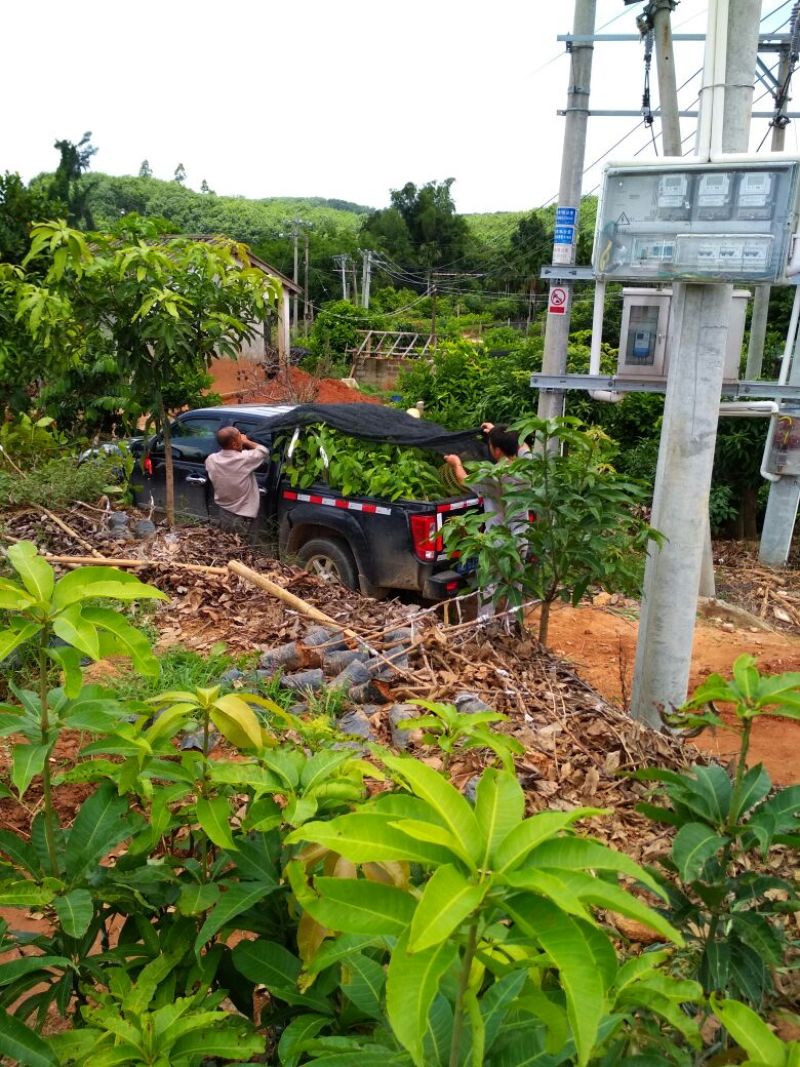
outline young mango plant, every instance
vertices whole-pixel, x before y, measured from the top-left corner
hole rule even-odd
[[[0,661],[22,646],[32,646],[38,668],[38,691],[9,687],[19,702],[0,705],[0,734],[21,736],[24,740],[11,746],[11,784],[21,802],[36,779],[41,784],[41,807],[32,820],[30,839],[7,830],[0,832],[0,906],[45,909],[53,922],[54,935],[32,940],[42,954],[0,965],[0,1011],[12,1006],[22,1020],[37,1010],[41,1021],[53,999],[64,1014],[70,1004],[81,970],[109,916],[102,891],[109,871],[103,861],[114,848],[137,831],[142,821],[108,783],[87,798],[69,829],[61,827],[53,796],[51,757],[61,729],[92,730],[114,728],[127,710],[99,686],[84,686],[80,659],[125,654],[142,674],[158,674],[158,664],[145,637],[114,610],[97,606],[97,599],[128,601],[166,596],[133,576],[108,567],[82,567],[56,581],[53,569],[30,542],[18,543],[6,555],[19,579],[0,578],[0,610],[8,614],[6,627],[0,634]],[[0,1026],[0,1051],[7,1051],[5,1035],[12,1026],[19,1038],[28,1031],[18,1019],[12,1025],[6,1016]],[[49,678],[56,668],[64,672],[63,686],[51,689]],[[53,648],[53,638],[63,643]]]
[[[538,639],[546,645],[551,605],[558,599],[577,604],[590,586],[599,585],[611,592],[639,592],[644,554],[649,541],[661,537],[638,516],[637,508],[646,498],[643,486],[617,473],[611,464],[615,445],[600,429],[584,428],[579,419],[564,417],[551,420],[527,419],[515,425],[522,439],[535,436],[537,447],[532,455],[508,463],[471,465],[469,482],[497,501],[505,521],[484,529],[485,516],[475,513],[449,519],[443,530],[447,550],[460,552],[463,558],[476,558],[478,585],[492,592],[492,600],[516,607],[529,600],[541,600]]]
[[[422,743],[439,749],[443,755],[443,772],[447,772],[454,753],[460,750],[477,749],[487,749],[492,751],[506,771],[514,771],[514,755],[521,755],[525,748],[516,738],[491,730],[490,726],[495,723],[508,721],[507,715],[489,710],[467,713],[459,712],[455,705],[417,699],[410,702],[426,709],[430,714],[418,718],[399,721],[397,725],[400,730],[423,730]]]
[[[737,1052],[727,1059],[714,1058],[716,1063],[739,1063],[744,1067],[796,1067],[800,1062],[800,1041],[783,1041],[774,1033],[763,1019],[747,1006],[736,1001],[718,999],[712,995],[710,1002],[713,1012],[739,1047],[749,1057],[744,1061]],[[792,1016],[796,1025],[800,1024],[800,1017]]]
[[[683,708],[666,718],[671,726],[693,730],[711,726],[738,731],[741,741],[733,778],[719,765],[699,766],[685,774],[658,769],[639,771],[634,777],[659,783],[658,793],[668,804],[641,803],[639,810],[653,819],[678,828],[665,867],[679,881],[662,880],[670,899],[672,921],[686,931],[697,975],[706,992],[737,996],[760,1008],[773,985],[771,969],[783,967],[789,943],[782,918],[800,910],[800,895],[795,881],[777,876],[767,858],[772,846],[800,846],[800,785],[772,791],[771,778],[761,764],[747,768],[749,744],[754,721],[765,714],[800,719],[800,672],[768,677],[760,675],[753,657],[745,654],[735,661],[731,681],[715,674],[702,684]],[[723,719],[716,706],[719,702],[733,707],[734,725]]]
[[[175,961],[168,956],[158,958],[147,964],[134,980],[124,967],[108,968],[103,974],[103,988],[95,984],[87,990],[88,1002],[80,1009],[85,1026],[50,1038],[49,1045],[55,1056],[50,1062],[69,1067],[90,1063],[95,1067],[110,1067],[121,1064],[131,1067],[198,1067],[213,1057],[230,1060],[262,1054],[265,1043],[247,1020],[219,1007],[226,994],[221,991],[211,993],[205,983],[191,996],[175,997],[167,991],[167,999],[163,995],[164,983]]]
[[[474,808],[441,774],[413,759],[385,756],[384,763],[408,792],[380,794],[353,812],[325,821],[308,822],[286,838],[288,844],[306,842],[306,850],[286,868],[299,906],[322,928],[325,941],[318,951],[327,964],[338,959],[344,972],[357,975],[352,1000],[379,1021],[371,1035],[337,1033],[319,1016],[296,1021],[291,1051],[281,1062],[294,1065],[301,1050],[314,1062],[327,1063],[335,1050],[357,1054],[359,1063],[503,1065],[585,1063],[642,1012],[654,1014],[693,1044],[699,1041],[696,1025],[679,1007],[701,996],[698,983],[672,980],[660,969],[664,956],[620,967],[613,944],[593,910],[601,907],[635,918],[679,945],[684,941],[675,927],[617,881],[621,875],[664,897],[654,878],[624,855],[570,831],[575,821],[601,813],[589,808],[524,817],[524,795],[514,775],[490,767],[479,780]],[[394,866],[394,878],[367,876],[367,864]],[[313,845],[329,868],[313,877]],[[305,969],[314,978],[313,957]],[[340,857],[331,872],[329,856]],[[258,955],[257,941],[247,951]]]

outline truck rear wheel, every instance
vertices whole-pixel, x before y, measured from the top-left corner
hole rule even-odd
[[[297,553],[297,558],[307,571],[327,581],[336,581],[352,590],[359,590],[358,579],[355,563],[348,549],[342,544],[328,538],[313,538],[301,546]]]

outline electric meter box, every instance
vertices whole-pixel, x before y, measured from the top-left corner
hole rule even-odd
[[[668,364],[666,342],[669,329],[672,295],[672,289],[632,288],[622,289],[623,302],[617,374],[620,378],[639,380],[663,380],[667,378]],[[727,382],[738,381],[741,353],[750,291],[734,289],[728,328],[723,379]]]
[[[594,274],[609,281],[785,282],[791,237],[796,227],[800,160],[777,155],[769,157],[728,157],[725,162],[689,163],[680,161],[659,165],[610,164],[604,172],[593,254]]]
[[[773,418],[771,436],[767,450],[766,469],[770,474],[800,477],[800,411],[782,412]]]

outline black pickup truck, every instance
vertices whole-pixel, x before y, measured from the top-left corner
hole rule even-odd
[[[473,432],[456,434],[396,410],[372,404],[279,406],[245,405],[199,409],[183,413],[171,424],[176,512],[181,516],[214,521],[216,508],[204,461],[218,446],[216,435],[220,428],[229,424],[270,449],[270,457],[256,473],[262,499],[258,525],[260,534],[282,558],[296,560],[314,572],[377,598],[399,590],[413,591],[432,601],[455,595],[466,583],[452,568],[442,545],[441,527],[450,514],[481,506],[476,495],[465,495],[433,501],[389,500],[363,497],[345,497],[322,482],[303,489],[293,488],[283,470],[285,453],[296,430],[320,421],[366,440],[385,441],[480,457],[482,446]],[[164,438],[157,436],[131,445],[137,458],[132,480],[137,504],[163,509],[166,492]]]

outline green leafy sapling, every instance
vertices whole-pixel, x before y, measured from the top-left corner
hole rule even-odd
[[[730,681],[715,673],[702,683],[682,708],[664,718],[673,727],[694,731],[710,726],[738,732],[741,745],[732,777],[720,765],[698,766],[686,774],[656,769],[638,772],[636,778],[659,782],[659,792],[669,805],[645,803],[638,808],[649,817],[677,828],[667,868],[680,880],[677,886],[666,880],[674,921],[686,931],[698,976],[706,991],[738,996],[759,1007],[773,986],[772,971],[783,966],[788,946],[783,918],[800,909],[800,898],[796,883],[777,875],[767,857],[773,846],[800,846],[800,785],[773,790],[771,778],[762,765],[746,766],[754,720],[765,715],[800,719],[800,673],[792,672],[772,677],[760,675],[753,657],[745,654],[735,661]],[[723,717],[716,705],[732,707],[732,716]]]
[[[514,737],[490,729],[491,724],[508,721],[508,716],[489,710],[467,713],[459,712],[457,706],[418,699],[410,702],[428,710],[429,714],[416,718],[403,720],[398,723],[398,728],[407,731],[422,730],[422,743],[439,749],[443,755],[443,770],[447,771],[454,754],[460,751],[471,749],[490,749],[506,771],[514,771],[514,755],[522,755],[525,747]]]

